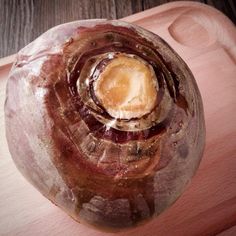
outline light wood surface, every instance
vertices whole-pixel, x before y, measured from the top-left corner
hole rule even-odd
[[[200,167],[188,188],[175,204],[156,219],[141,227],[116,235],[123,236],[153,236],[160,235],[167,236],[178,235],[182,236],[203,235],[215,235],[224,231],[223,235],[236,235],[236,107],[236,30],[233,24],[221,13],[207,6],[191,2],[177,2],[160,6],[123,19],[137,24],[162,36],[183,58],[193,72],[201,92],[204,104],[207,134],[205,151]],[[7,76],[12,58],[0,59],[0,180],[0,235],[76,235],[91,236],[114,235],[109,233],[105,234],[86,227],[75,222],[67,215],[38,193],[21,175],[17,170],[10,156],[7,146],[4,129],[4,114],[3,109],[5,97],[5,88]]]

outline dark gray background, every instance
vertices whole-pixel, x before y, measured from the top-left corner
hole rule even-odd
[[[15,53],[45,31],[50,28],[58,24],[80,19],[99,18],[118,19],[159,5],[171,1],[165,0],[0,0],[0,57],[7,56]],[[198,0],[198,1],[215,7],[225,14],[236,24],[236,0]]]

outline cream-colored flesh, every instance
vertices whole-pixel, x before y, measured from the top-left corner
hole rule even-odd
[[[155,75],[152,67],[148,65],[141,60],[136,58],[124,55],[120,55],[109,63],[96,81],[94,85],[95,94],[103,106],[110,115],[115,118],[124,119],[138,118],[150,112],[154,107],[157,101],[157,85]]]

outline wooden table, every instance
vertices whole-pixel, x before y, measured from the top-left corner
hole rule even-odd
[[[15,53],[45,31],[50,28],[58,24],[59,24],[80,19],[99,18],[118,19],[159,5],[171,1],[167,0],[35,0],[0,0],[0,58]],[[215,7],[227,15],[236,24],[236,4],[234,0],[196,0],[198,1]]]
[[[206,146],[203,158],[200,167],[188,188],[175,204],[155,220],[141,227],[125,233],[117,234],[117,236],[209,236],[213,235],[228,236],[236,236],[236,122],[236,84],[235,80],[236,70],[236,30],[233,24],[219,12],[204,5],[187,2],[167,4],[123,19],[137,24],[160,35],[175,49],[188,64],[195,77],[203,98],[205,113],[207,133]],[[6,142],[4,130],[4,114],[3,109],[5,98],[5,87],[7,80],[7,76],[13,57],[5,59],[0,59],[0,185],[0,235],[20,235],[24,236],[65,235],[103,236],[104,234],[90,229],[71,220],[68,216],[42,196],[20,175],[10,157]],[[46,15],[42,16],[38,13],[39,19],[34,19],[39,22],[38,26],[49,28],[60,21],[53,20],[48,23],[50,8],[45,6]],[[24,32],[26,37],[34,32],[42,32],[43,28],[36,28],[29,31],[19,28],[18,35],[7,42],[24,42]],[[73,20],[69,16],[73,14],[66,7],[64,19]],[[18,18],[34,24],[29,18]],[[13,29],[9,28],[8,37],[16,25],[12,24]],[[105,234],[109,236],[113,236],[115,234]],[[222,3],[231,1],[218,1]],[[52,3],[48,0],[45,4]],[[86,1],[76,1],[81,3]],[[58,20],[63,19],[63,15]]]

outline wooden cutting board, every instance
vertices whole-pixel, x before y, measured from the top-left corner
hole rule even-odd
[[[234,26],[223,14],[208,6],[191,2],[176,2],[163,5],[123,19],[127,22],[132,22],[158,34],[162,37],[178,52],[191,68],[196,79],[202,95],[204,105],[207,131],[205,153],[199,169],[185,192],[173,206],[156,219],[141,227],[116,235],[123,236],[154,236],[159,235],[168,236],[178,235],[182,236],[201,235],[236,235],[236,96],[236,30]],[[0,235],[68,235],[101,236],[105,234],[94,230],[77,223],[46,199],[25,180],[17,170],[12,161],[7,146],[4,130],[4,114],[3,110],[7,77],[13,57],[0,59]],[[113,234],[107,233],[108,236]]]

